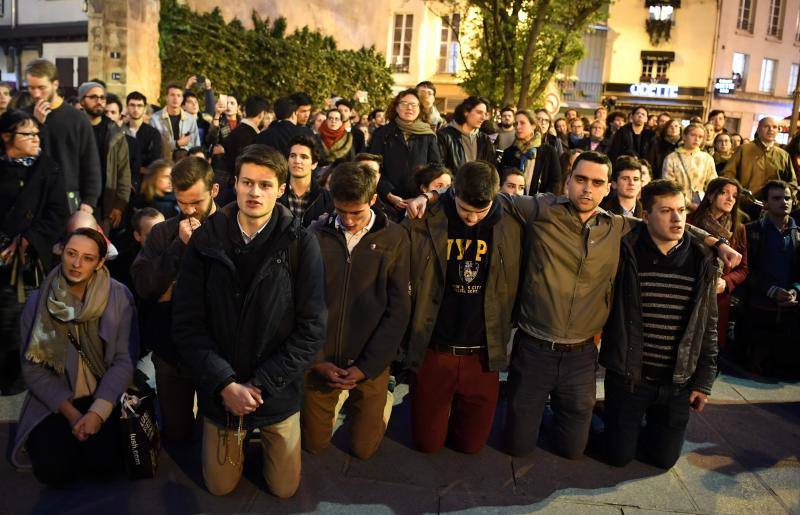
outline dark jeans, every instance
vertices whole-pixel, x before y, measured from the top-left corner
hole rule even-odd
[[[112,411],[109,418],[101,427],[100,431],[83,442],[74,437],[68,421],[60,412],[51,414],[35,427],[28,437],[26,446],[31,460],[35,477],[42,483],[54,486],[62,486],[84,475],[105,477],[113,474],[121,469],[119,406]],[[85,397],[72,401],[76,408],[84,414],[93,402],[93,397]]]
[[[675,463],[680,455],[690,414],[689,396],[690,388],[688,384],[682,386],[641,383],[626,386],[625,378],[615,373],[608,371],[605,378],[605,449],[608,462],[615,466],[626,466],[636,455],[639,449],[642,461],[664,469],[670,469]],[[646,415],[646,426],[642,429],[642,419]]]
[[[187,441],[191,439],[195,423],[194,410],[194,403],[195,389],[191,377],[187,371],[175,366],[153,353],[153,362],[156,374],[156,387],[162,423],[162,434],[165,439],[177,441]]]
[[[591,342],[569,352],[552,350],[538,346],[539,341],[519,330],[516,334],[510,365],[508,380],[509,404],[506,427],[508,452],[516,457],[531,453],[536,445],[543,413],[548,396],[555,416],[552,435],[557,453],[569,459],[576,459],[583,455],[586,448],[596,393],[595,374],[597,366],[597,348]]]
[[[736,325],[736,337],[737,357],[742,365],[755,372],[761,374],[794,377],[800,375],[800,343],[797,336],[800,313],[797,309],[781,311],[768,310],[748,305]]]

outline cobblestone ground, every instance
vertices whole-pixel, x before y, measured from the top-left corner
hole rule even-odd
[[[722,513],[743,514],[800,513],[800,383],[764,382],[745,377],[722,375],[715,386],[711,402],[703,414],[693,415],[682,457],[672,470],[664,472],[635,461],[623,470],[606,466],[590,454],[573,463],[548,453],[546,440],[529,459],[512,459],[500,451],[498,422],[489,446],[476,456],[466,456],[448,449],[429,457],[413,450],[409,441],[408,402],[403,384],[397,390],[395,409],[387,435],[378,453],[366,463],[346,454],[346,425],[334,437],[335,446],[317,456],[303,454],[303,479],[299,492],[290,500],[280,501],[268,494],[259,475],[261,457],[255,444],[249,446],[243,480],[232,494],[217,499],[204,490],[199,463],[199,445],[164,448],[156,479],[133,482],[121,477],[102,482],[82,482],[63,490],[49,490],[40,486],[29,472],[15,470],[4,460],[0,467],[0,513],[133,513],[137,514],[228,513],[474,513],[479,514],[548,512],[586,515],[620,513]],[[0,438],[6,444],[23,398],[19,396],[0,399]],[[503,420],[504,406],[501,402],[495,422]]]

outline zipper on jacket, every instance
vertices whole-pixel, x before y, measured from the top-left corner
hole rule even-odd
[[[342,359],[342,347],[343,327],[346,316],[346,312],[349,280],[352,266],[352,257],[351,253],[348,249],[343,235],[337,234],[335,238],[342,246],[345,252],[346,258],[345,277],[341,288],[342,292],[341,297],[341,302],[342,310],[339,319],[336,336],[336,341],[334,347],[334,358],[337,366],[341,367]]]

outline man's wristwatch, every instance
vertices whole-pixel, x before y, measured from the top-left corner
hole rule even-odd
[[[723,245],[727,245],[730,243],[729,240],[723,237],[721,237],[714,243],[713,247],[717,249],[721,246]]]

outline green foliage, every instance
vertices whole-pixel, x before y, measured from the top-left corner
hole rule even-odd
[[[287,35],[287,24],[284,18],[262,20],[254,10],[252,15],[253,29],[248,31],[237,19],[226,24],[218,8],[208,13],[195,12],[173,0],[162,0],[159,25],[162,84],[176,79],[182,83],[187,77],[199,74],[210,78],[215,91],[234,94],[242,102],[248,95],[259,94],[273,101],[282,96],[302,90],[311,96],[317,106],[322,106],[326,97],[339,96],[351,99],[358,89],[368,92],[368,103],[356,105],[359,112],[364,113],[375,107],[383,107],[387,104],[393,82],[391,72],[385,64],[385,57],[374,49],[340,50],[333,39],[305,27]]]
[[[600,21],[610,0],[462,0],[451,0],[451,2],[477,11],[478,15],[464,33],[471,35],[470,45],[471,51],[465,56],[466,68],[462,85],[469,93],[485,96],[498,105],[514,103],[520,107],[535,105],[540,102],[548,83],[559,67],[576,63],[584,54],[582,37],[590,24]]]

